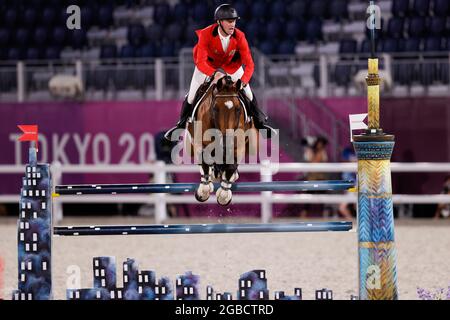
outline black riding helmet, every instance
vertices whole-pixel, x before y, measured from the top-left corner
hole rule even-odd
[[[214,15],[214,21],[221,20],[236,19],[240,19],[240,18],[235,8],[234,8],[229,4],[222,4],[216,8]]]

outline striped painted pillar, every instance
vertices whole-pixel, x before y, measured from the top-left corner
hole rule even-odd
[[[359,252],[359,299],[364,300],[394,300],[398,299],[397,285],[396,256],[394,236],[394,224],[392,194],[390,160],[394,145],[394,136],[382,134],[378,135],[354,135],[354,146],[358,159],[358,230]]]

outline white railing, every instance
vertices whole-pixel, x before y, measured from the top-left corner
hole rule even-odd
[[[104,95],[97,95],[95,91],[111,92],[115,100],[119,97],[115,94],[128,91],[122,85],[130,86],[143,94],[133,95],[134,99],[182,99],[188,90],[194,67],[192,59],[192,48],[183,48],[177,57],[119,59],[90,59],[86,58],[31,61],[0,61],[0,99],[4,101],[50,101],[55,99],[48,92],[48,83],[51,77],[57,74],[75,75],[82,78],[85,97],[89,99],[105,99]],[[270,96],[286,96],[286,90],[295,96],[311,96],[320,97],[341,96],[334,91],[342,89],[352,96],[365,96],[365,77],[368,54],[338,54],[313,52],[293,55],[279,55],[265,56],[254,47],[252,51],[255,61],[256,69],[252,84],[252,89],[260,89],[264,92],[270,92]],[[424,89],[423,95],[441,96],[448,97],[450,85],[448,81],[450,55],[445,52],[412,52],[408,53],[380,54],[380,71],[383,82],[384,95],[409,96],[411,87],[418,84]],[[398,67],[411,64],[411,72],[414,74],[406,92],[400,90],[394,94],[395,87],[402,87],[398,75]],[[439,70],[439,75],[433,74],[430,84],[422,84],[417,77],[422,71],[430,68]],[[342,67],[351,69],[345,82],[345,86],[332,76],[340,72],[335,67]],[[434,79],[441,84],[436,92]],[[111,82],[112,86],[101,85],[102,81]],[[363,73],[356,77],[358,70]],[[316,74],[313,68],[318,68]],[[104,80],[97,81],[97,77]],[[34,85],[28,87],[29,82]]]
[[[62,203],[139,203],[155,205],[155,217],[156,223],[161,223],[167,219],[166,204],[185,204],[198,203],[192,195],[151,194],[153,195],[117,195],[113,196],[105,195],[61,196],[54,198],[54,216],[56,221],[63,219]],[[166,183],[166,177],[168,173],[199,173],[198,165],[167,165],[163,161],[150,164],[134,165],[62,165],[56,162],[51,166],[53,186],[62,184],[63,174],[92,173],[154,173],[154,183]],[[233,197],[233,203],[257,203],[261,205],[261,218],[263,223],[269,222],[272,217],[272,205],[276,203],[323,203],[327,204],[350,203],[357,203],[357,193],[335,194],[275,194],[266,191],[259,194],[245,195],[238,194]],[[305,172],[357,172],[357,163],[285,163],[273,164],[263,163],[259,164],[240,165],[239,171],[243,173],[260,173],[260,181],[272,181],[273,173],[290,172],[294,173]],[[435,194],[417,195],[401,195],[393,194],[393,201],[395,205],[450,203],[450,195]],[[391,172],[450,172],[450,163],[391,163]],[[25,166],[17,165],[2,165],[0,169],[0,174],[20,174],[25,172]],[[0,203],[10,203],[19,202],[19,191],[16,195],[0,195]],[[213,196],[205,203],[215,203],[215,196]]]

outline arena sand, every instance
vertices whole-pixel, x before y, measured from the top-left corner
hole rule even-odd
[[[291,296],[295,287],[301,287],[303,291],[303,298],[307,300],[314,299],[314,290],[322,288],[333,289],[335,299],[349,300],[351,294],[358,295],[358,266],[357,235],[355,228],[350,232],[229,234],[181,235],[74,237],[54,237],[53,248],[53,267],[54,295],[55,299],[65,299],[66,280],[69,275],[65,272],[69,266],[74,265],[81,267],[81,287],[92,287],[92,256],[116,256],[118,286],[122,286],[122,262],[128,258],[135,258],[139,263],[141,270],[155,270],[157,278],[168,276],[174,282],[176,276],[188,271],[192,271],[200,276],[201,298],[205,299],[206,285],[212,285],[216,292],[231,292],[235,298],[240,274],[255,269],[266,269],[271,300],[275,291],[283,290]],[[396,234],[398,285],[400,299],[418,299],[417,286],[432,290],[450,285],[450,220],[395,220]],[[0,222],[0,256],[5,261],[4,286],[1,292],[4,299],[10,299],[12,290],[17,287],[17,232],[15,219],[3,218]],[[99,218],[73,218],[64,220],[60,225],[83,224],[138,224],[153,223],[149,218]],[[213,220],[171,220],[170,223],[218,223]],[[254,220],[246,220],[246,222],[259,222]],[[277,220],[277,222],[296,220]]]

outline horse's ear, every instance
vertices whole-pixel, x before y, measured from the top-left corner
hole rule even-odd
[[[217,82],[217,90],[220,91],[222,90],[223,86],[223,84],[224,78],[220,78]]]
[[[238,92],[239,91],[241,90],[242,83],[241,79],[238,79],[235,84],[235,86]]]

